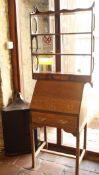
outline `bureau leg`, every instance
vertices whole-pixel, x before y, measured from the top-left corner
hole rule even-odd
[[[86,151],[86,147],[87,135],[87,123],[84,128],[84,148]]]
[[[48,149],[48,145],[47,138],[47,128],[48,127],[44,126],[44,140],[46,143],[45,147],[47,148],[45,149]]]
[[[80,133],[78,131],[76,138],[76,162],[75,175],[79,175],[79,166],[80,152]]]
[[[31,141],[32,145],[31,143],[32,149],[32,168],[35,168],[35,142],[34,133],[34,129],[31,129]]]

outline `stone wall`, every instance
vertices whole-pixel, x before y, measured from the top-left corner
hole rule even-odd
[[[8,103],[8,102],[12,95],[12,91],[11,76],[12,78],[11,73],[11,65],[10,54],[10,50],[7,49],[7,43],[9,40],[9,32],[8,28],[9,30],[8,19],[8,11],[7,0],[0,0],[1,5],[0,12],[0,44],[1,42],[0,47],[0,62],[1,72],[2,86],[3,104],[5,107]]]
[[[12,91],[11,76],[12,78],[11,73],[11,68],[10,53],[8,49],[7,48],[7,43],[9,39],[9,32],[8,28],[9,30],[8,21],[8,11],[7,0],[0,0],[0,83],[1,81],[0,86],[0,150],[3,146],[3,140],[2,127],[1,114],[1,110],[3,106],[7,106],[8,103],[10,98],[12,98]]]

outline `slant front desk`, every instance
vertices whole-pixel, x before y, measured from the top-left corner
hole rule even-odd
[[[86,112],[87,104],[86,106],[87,101],[87,97],[86,93],[87,89],[87,85],[84,86],[84,83],[68,81],[61,81],[61,84],[60,81],[42,80],[38,80],[36,84],[31,104],[30,109],[30,114],[31,119],[30,124],[31,129],[32,147],[32,166],[35,167],[35,159],[38,152],[35,152],[35,150],[34,129],[40,127],[45,126],[43,127],[49,126],[63,129],[67,132],[72,133],[76,138],[76,175],[80,174],[79,173],[79,165],[85,153],[86,147],[86,135],[87,123]],[[81,132],[84,128],[84,146],[82,152],[80,156],[80,136]],[[46,145],[47,148],[47,137],[45,137],[45,141],[41,146],[41,148]]]
[[[95,36],[94,38],[95,20],[94,9],[95,3],[93,3],[91,7],[87,8],[67,9],[62,9],[59,3],[61,1],[54,1],[54,11],[52,11],[48,5],[48,11],[39,11],[36,6],[30,14],[30,27],[31,49],[32,73],[32,77],[37,80],[32,99],[30,107],[30,125],[32,145],[32,167],[36,166],[35,165],[35,160],[36,156],[40,149],[44,147],[44,146],[48,147],[47,140],[46,126],[55,127],[57,128],[57,144],[61,145],[61,135],[59,131],[62,129],[67,132],[73,134],[76,138],[76,162],[75,175],[79,175],[79,166],[81,161],[85,154],[86,150],[86,141],[87,119],[87,83],[91,83],[91,79],[94,67],[94,50]],[[35,151],[34,129],[44,126],[45,130],[44,135],[44,143],[40,146],[36,152]],[[84,145],[81,153],[80,149],[80,137],[81,131],[84,131]],[[84,19],[88,19],[87,21]]]

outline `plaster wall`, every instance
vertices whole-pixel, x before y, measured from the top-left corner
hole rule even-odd
[[[9,102],[9,101],[12,97],[12,85],[11,81],[12,82],[11,78],[12,76],[11,69],[10,52],[7,48],[7,43],[9,40],[9,32],[8,28],[9,30],[8,19],[8,7],[7,0],[0,0],[0,150],[2,149],[3,145],[3,138],[2,127],[1,110],[3,106],[7,106]]]
[[[3,104],[5,106],[8,104],[9,100],[12,96],[12,82],[11,84],[12,80],[11,65],[10,54],[10,50],[8,50],[7,45],[7,44],[9,40],[9,33],[8,16],[8,7],[7,0],[0,0],[0,44],[1,42],[0,47],[0,64],[1,74],[2,88],[1,86],[2,90]]]

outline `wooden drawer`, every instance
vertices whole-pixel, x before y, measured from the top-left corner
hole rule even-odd
[[[35,129],[35,127],[46,126],[50,126],[64,129],[66,132],[70,132],[75,135],[75,134],[77,130],[77,117],[75,116],[69,116],[61,114],[46,113],[44,112],[37,112],[31,111],[31,115],[32,125]]]

